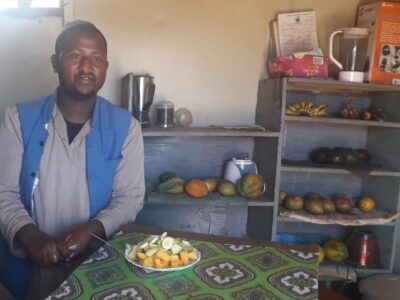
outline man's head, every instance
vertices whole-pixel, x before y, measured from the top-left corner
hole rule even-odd
[[[107,55],[107,43],[104,36],[92,23],[84,21],[77,21],[67,25],[57,38],[55,46],[55,52],[51,59],[54,70],[58,74],[60,87],[61,96],[66,96],[75,100],[80,101],[88,99],[93,99],[104,83],[108,66]]]

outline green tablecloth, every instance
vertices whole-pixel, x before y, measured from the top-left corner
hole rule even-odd
[[[157,272],[147,273],[127,262],[123,255],[108,245],[104,245],[69,276],[47,299],[144,299],[258,299],[317,299],[318,283],[318,272],[317,253],[300,251],[292,249],[279,249],[272,247],[265,247],[246,245],[219,244],[210,242],[189,240],[201,253],[201,260],[193,266],[184,270],[172,272]],[[147,235],[139,233],[133,233],[116,237],[110,241],[115,247],[124,251],[126,243],[134,244],[144,239]]]

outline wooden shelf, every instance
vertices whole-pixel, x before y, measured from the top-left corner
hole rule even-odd
[[[217,193],[212,193],[203,198],[192,198],[185,194],[164,194],[153,192],[148,194],[144,205],[180,205],[203,206],[245,206],[264,207],[273,206],[274,202],[264,196],[262,196],[255,200],[249,200],[239,196],[225,197],[222,196]]]
[[[385,122],[371,121],[359,120],[355,120],[336,118],[330,118],[326,117],[322,118],[318,118],[302,116],[287,116],[287,114],[284,118],[286,122],[300,122],[309,123],[330,124],[337,125],[360,126],[368,126],[383,127],[396,128],[400,128],[400,123],[394,122]]]
[[[400,92],[400,86],[387,85],[381,84],[360,83],[350,82],[346,82],[330,79],[317,79],[295,78],[288,78],[287,81],[287,91],[304,92],[316,94],[321,93],[348,94],[361,94],[385,92]]]
[[[307,165],[306,162],[302,165],[298,164],[294,165],[286,162],[282,162],[281,171],[286,172],[311,173],[327,174],[340,175],[348,175],[371,176],[379,176],[396,177],[400,177],[400,171],[384,169],[382,168],[376,168],[372,169],[363,167],[358,168],[354,167],[355,168],[344,168],[333,166],[313,166],[311,162]]]
[[[180,127],[170,128],[165,128],[151,127],[149,128],[143,128],[142,131],[144,137],[191,137],[195,136],[202,137],[202,136],[207,137],[211,136],[232,137],[279,137],[280,133],[279,132],[258,130],[236,129],[226,129],[219,127],[194,127],[184,128]]]

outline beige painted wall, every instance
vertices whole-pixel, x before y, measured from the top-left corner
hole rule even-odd
[[[50,17],[26,20],[27,19],[18,19],[0,15],[0,43],[1,47],[0,64],[0,112],[3,112],[6,107],[16,103],[17,101],[26,100],[42,96],[52,91],[58,83],[57,78],[51,68],[50,59],[55,39],[62,27],[62,21],[61,17]]]
[[[314,9],[317,14],[318,32],[322,48],[327,49],[328,34],[338,27],[354,25],[355,12],[358,0],[337,0],[333,2],[317,0],[138,0],[72,0],[73,8],[69,8],[69,19],[86,19],[94,22],[105,34],[110,44],[109,53],[110,65],[108,81],[102,91],[103,95],[112,99],[119,99],[120,91],[120,78],[128,72],[140,73],[147,72],[155,77],[156,87],[155,101],[170,100],[174,102],[176,107],[188,107],[194,115],[195,125],[217,125],[253,123],[258,80],[265,74],[265,64],[269,35],[268,25],[277,12]]]
[[[321,47],[326,51],[328,36],[335,28],[353,25],[358,0],[337,0],[333,2],[317,0],[112,0],[65,0],[65,20],[85,19],[94,22],[105,34],[109,43],[109,56],[110,64],[108,80],[100,93],[118,105],[120,101],[120,81],[122,76],[128,72],[142,73],[147,72],[155,77],[156,87],[155,101],[170,100],[174,102],[176,107],[188,107],[194,115],[194,125],[204,125],[249,124],[253,123],[258,81],[260,77],[265,76],[265,62],[269,37],[269,24],[277,12],[284,12],[315,9],[317,15],[318,31]],[[51,69],[48,61],[56,35],[61,30],[61,18],[45,18],[30,20],[16,19],[0,16],[0,41],[3,53],[0,57],[1,78],[0,83],[1,110],[5,106],[18,100],[34,97],[48,93],[56,85],[57,79]]]

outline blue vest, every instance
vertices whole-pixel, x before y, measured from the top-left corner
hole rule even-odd
[[[121,150],[131,123],[131,116],[129,112],[113,105],[101,97],[97,97],[92,120],[92,129],[86,138],[86,165],[90,203],[90,214],[92,218],[108,204],[112,191],[114,174],[121,158]],[[21,199],[29,213],[32,214],[32,194],[34,181],[39,168],[45,142],[48,136],[47,124],[52,121],[52,114],[57,93],[56,90],[52,95],[32,101],[17,104],[23,140],[24,152],[19,182]],[[25,298],[28,287],[31,265],[27,259],[17,259],[12,255],[6,242],[0,235],[0,280],[18,300]]]
[[[106,207],[111,197],[114,175],[122,156],[121,151],[131,123],[131,114],[127,111],[112,104],[106,100],[98,96],[96,102],[92,119],[92,126],[91,131],[86,137],[86,167],[90,205],[90,218],[94,217],[99,211]],[[52,94],[43,98],[17,104],[22,134],[24,148],[24,152],[19,182],[21,199],[29,213],[32,214],[32,195],[34,182],[38,172],[45,143],[48,136],[47,128],[47,124],[52,121],[54,104],[57,96],[57,90]]]

